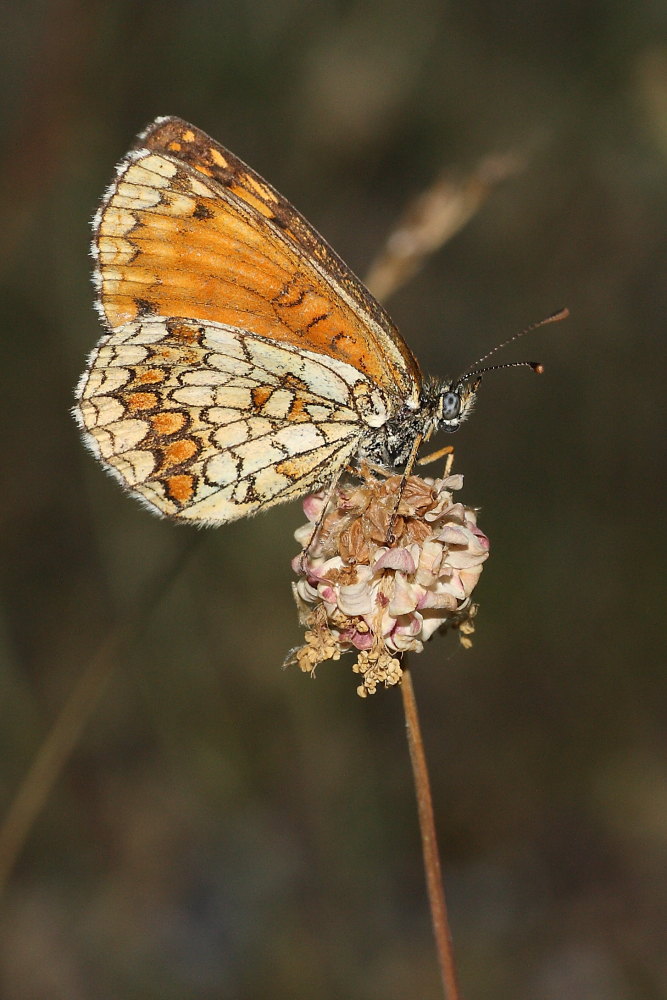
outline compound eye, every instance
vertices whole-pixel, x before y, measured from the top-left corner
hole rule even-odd
[[[453,391],[448,391],[443,394],[441,399],[442,417],[445,421],[457,418],[460,414],[461,408],[461,400],[459,394]]]

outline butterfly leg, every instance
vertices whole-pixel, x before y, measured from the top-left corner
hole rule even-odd
[[[360,473],[364,479],[370,474],[383,477],[386,479],[391,477],[395,473],[380,465],[371,462],[367,459],[363,459],[360,463],[358,469],[351,466],[346,466],[346,471],[353,475],[358,477]]]
[[[405,487],[407,479],[411,474],[415,464],[419,448],[424,439],[424,435],[418,434],[414,441],[409,455],[398,487],[395,505],[389,523],[384,544],[391,547],[396,540],[394,536],[394,528],[398,515],[398,510]]]
[[[448,445],[419,459],[416,464],[420,466],[426,465],[438,460],[446,455],[453,455],[454,450],[453,446]]]
[[[308,542],[304,547],[300,555],[300,565],[299,569],[302,574],[305,574],[305,562],[325,519],[330,504],[336,490],[342,474],[345,469],[343,468],[337,474],[328,489],[325,497],[321,512],[313,528],[312,533]]]

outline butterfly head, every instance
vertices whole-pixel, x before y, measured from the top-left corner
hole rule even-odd
[[[438,387],[433,416],[434,430],[441,429],[450,432],[456,431],[462,422],[472,410],[475,400],[475,395],[481,381],[481,376],[476,376],[473,380],[465,379],[443,384]]]

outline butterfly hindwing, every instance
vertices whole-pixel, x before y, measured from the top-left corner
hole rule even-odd
[[[124,326],[101,340],[79,385],[78,417],[92,451],[121,483],[158,513],[206,523],[220,523],[247,515],[330,482],[358,448],[368,410],[361,405],[374,398],[376,420],[383,402],[356,370],[331,359],[296,351],[233,328],[182,320],[155,318]]]

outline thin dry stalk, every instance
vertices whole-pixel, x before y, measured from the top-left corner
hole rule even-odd
[[[53,725],[41,745],[11,804],[0,830],[0,893],[4,890],[35,821],[50,796],[53,789],[97,704],[116,663],[116,642],[113,636],[109,636],[79,677]]]
[[[417,802],[426,880],[436,946],[446,1000],[461,1000],[457,979],[437,842],[429,776],[415,696],[406,656],[403,661],[403,673],[401,688],[406,723],[407,735]]]
[[[429,187],[410,202],[388,237],[383,248],[372,264],[366,277],[366,285],[379,300],[384,301],[411,278],[420,268],[427,257],[442,246],[467,224],[498,185],[525,168],[526,156],[516,153],[489,155],[482,160],[467,178],[457,180],[443,173]]]
[[[81,673],[57,717],[38,750],[10,805],[0,829],[0,894],[4,891],[33,826],[51,794],[83,732],[98,704],[103,691],[119,661],[121,650],[134,642],[195,549],[202,536],[198,535],[173,558],[171,565],[156,572],[152,584],[147,587],[144,599],[125,620],[125,624],[111,629]]]

